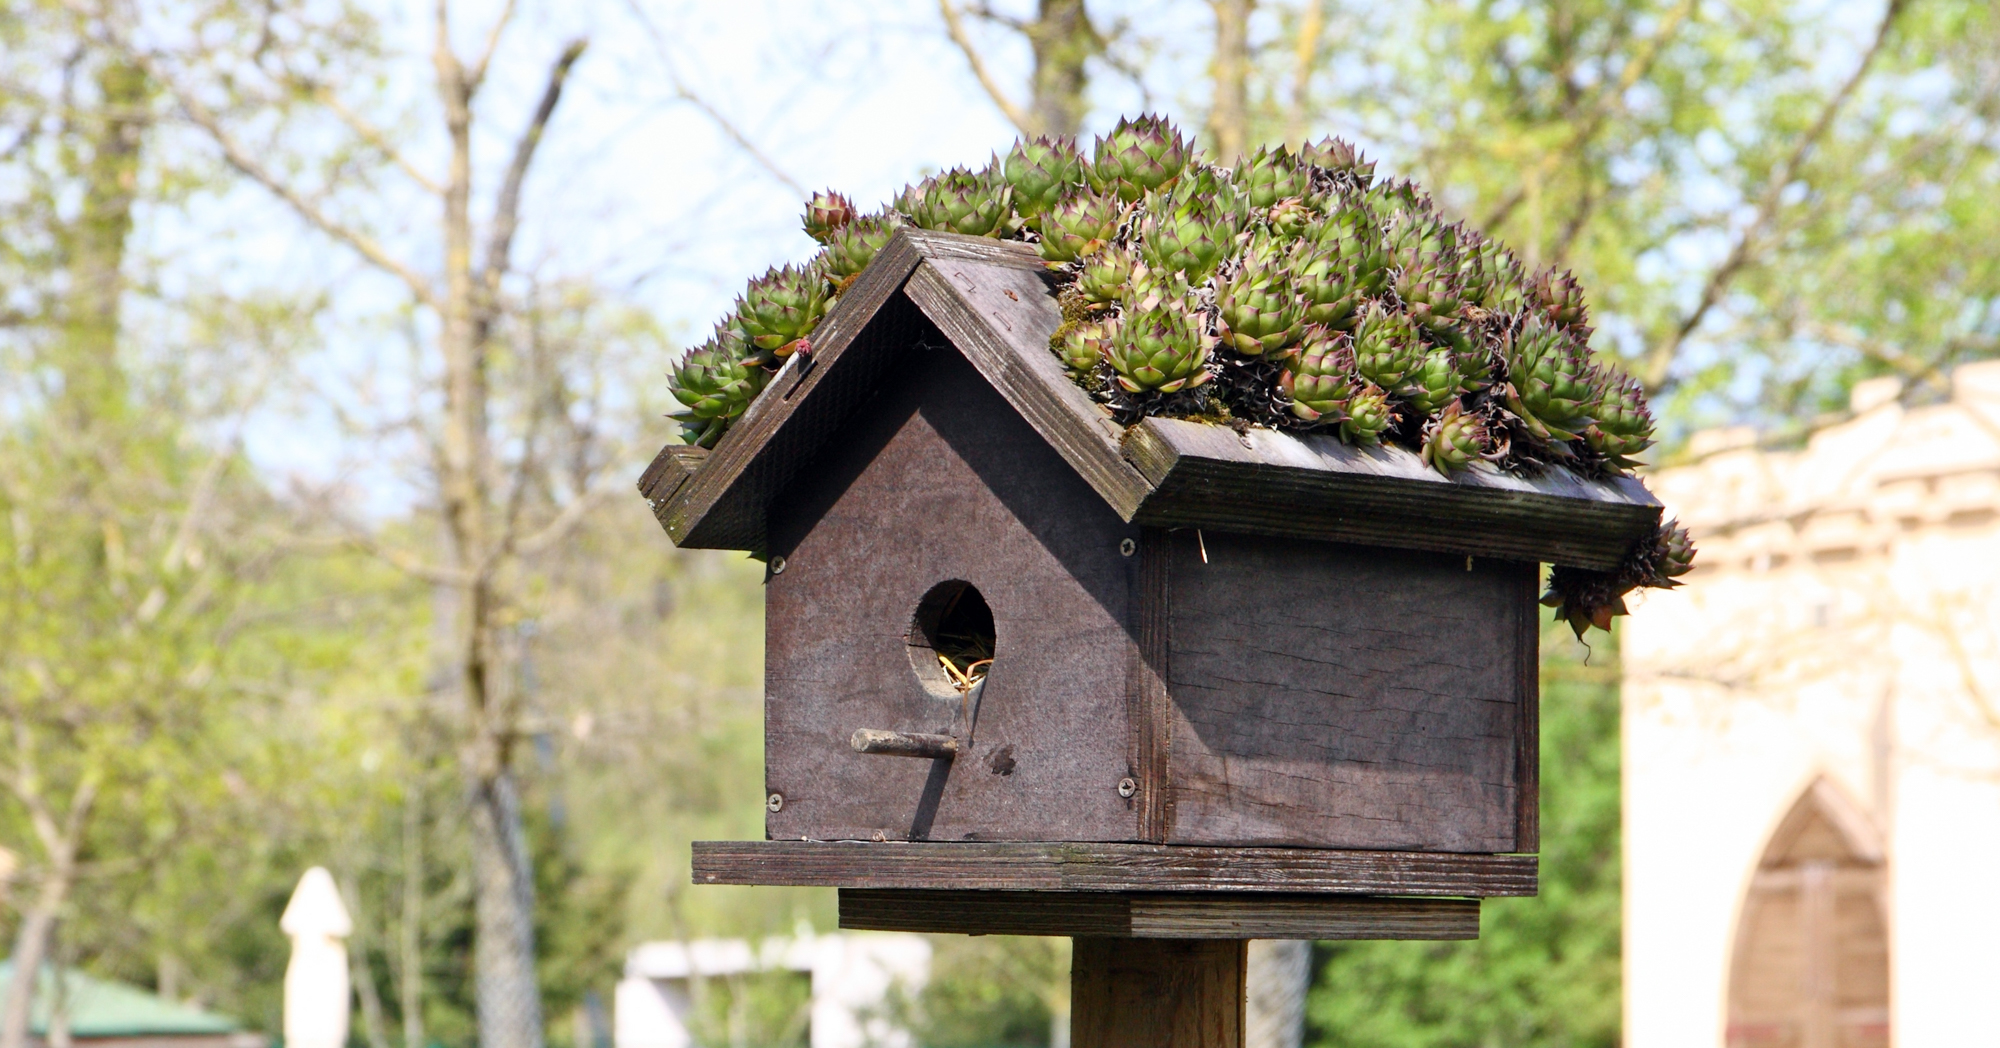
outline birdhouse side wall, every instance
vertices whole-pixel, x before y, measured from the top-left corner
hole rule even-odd
[[[1489,559],[1186,529],[1168,534],[1165,591],[1171,607],[1166,675],[1170,697],[1169,843],[1497,852],[1534,850],[1537,565]]]
[[[890,378],[774,504],[768,524],[772,554],[785,564],[767,585],[766,752],[770,839],[1118,841],[1139,839],[1138,804],[1118,788],[1133,772],[1130,681],[1144,669],[1135,630],[1138,559],[1120,548],[1140,530],[1123,522],[934,328],[889,368]],[[912,643],[913,620],[927,591],[952,579],[972,584],[992,610],[996,650],[967,733],[968,699],[919,667],[935,654]],[[858,728],[962,737],[956,759],[923,759],[854,752],[848,740]]]

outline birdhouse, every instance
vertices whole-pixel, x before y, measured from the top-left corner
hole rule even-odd
[[[1400,446],[1351,447],[1331,435],[1153,417],[1124,426],[1066,375],[1049,342],[1063,318],[1045,266],[1028,245],[902,228],[713,450],[669,446],[640,484],[677,545],[754,551],[766,560],[766,841],[700,846],[699,880],[913,889],[1170,891],[1225,888],[1464,896],[1533,893],[1537,842],[1537,598],[1540,563],[1609,571],[1659,526],[1660,506],[1634,478],[1587,479],[1556,467],[1528,476],[1478,465],[1445,476]],[[1125,902],[1112,921],[1167,920]]]

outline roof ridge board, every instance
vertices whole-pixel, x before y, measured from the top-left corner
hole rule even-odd
[[[764,506],[805,463],[796,460],[759,466],[769,443],[794,417],[802,414],[819,429],[845,420],[816,420],[818,412],[805,410],[816,389],[854,369],[841,361],[923,259],[922,238],[911,236],[909,227],[901,227],[846,291],[814,332],[809,353],[792,355],[769,384],[703,460],[702,464],[655,512],[677,545],[694,548],[761,549],[764,542]]]

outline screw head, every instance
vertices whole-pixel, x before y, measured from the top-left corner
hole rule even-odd
[[[1129,537],[1121,540],[1119,547],[1121,555],[1128,557],[1132,556],[1136,551],[1136,542]]]
[[[772,575],[781,575],[785,570],[787,565],[786,560],[782,555],[773,555],[769,561],[769,568]]]
[[[782,810],[784,803],[784,796],[780,793],[774,792],[768,795],[766,802],[767,811],[773,813],[777,813]]]
[[[1117,786],[1118,794],[1123,798],[1131,798],[1136,794],[1138,786],[1134,778],[1127,777],[1120,780]]]

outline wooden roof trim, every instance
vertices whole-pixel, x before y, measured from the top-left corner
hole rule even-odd
[[[693,548],[762,549],[766,507],[844,421],[852,407],[872,391],[891,354],[868,352],[868,340],[861,339],[923,258],[916,238],[899,229],[814,331],[810,356],[793,355],[693,474],[655,510],[675,544]]]
[[[1590,480],[1556,468],[1531,477],[1506,473],[1482,463],[1447,477],[1427,467],[1416,453],[1397,446],[1354,447],[1326,433],[1298,435],[1254,427],[1241,433],[1224,426],[1164,418],[1148,418],[1126,431],[1122,450],[1155,487],[1129,519],[1154,526],[1197,527],[1552,562],[1605,570],[1615,567],[1634,543],[1658,525],[1662,507],[1637,479]]]

